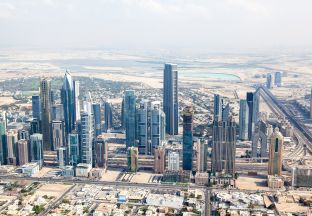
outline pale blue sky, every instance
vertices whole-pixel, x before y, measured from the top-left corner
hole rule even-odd
[[[312,0],[306,0],[160,0],[0,0],[0,48],[14,47],[19,48],[54,48],[58,49],[77,48],[97,48],[136,49],[140,50],[149,49],[153,50],[188,49],[212,52],[263,50],[286,48],[295,49],[308,49],[312,47]]]

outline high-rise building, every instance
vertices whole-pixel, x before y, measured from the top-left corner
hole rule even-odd
[[[175,64],[165,64],[164,72],[163,89],[163,110],[165,114],[166,118],[166,132],[171,135],[177,135],[178,133],[179,121],[179,111],[178,90],[178,76],[177,65]]]
[[[61,147],[65,147],[66,146],[65,131],[64,126],[64,122],[62,121],[52,121],[52,134],[53,150],[56,150]]]
[[[165,140],[166,126],[165,119],[165,115],[161,108],[161,106],[160,102],[152,102],[151,107],[152,105],[151,116],[151,141],[152,149],[155,149],[157,146],[162,145]]]
[[[73,133],[68,134],[68,140],[69,154],[68,152],[69,158],[69,164],[73,166],[76,166],[79,162],[80,164],[80,155],[79,140],[78,133],[77,133],[74,131],[71,132]]]
[[[275,72],[275,78],[274,82],[275,86],[280,87],[282,86],[282,73],[278,71],[279,72]]]
[[[268,89],[272,89],[273,87],[273,79],[272,74],[268,73],[270,74],[267,74],[266,86]]]
[[[43,150],[48,151],[52,150],[52,141],[51,136],[52,138],[51,127],[51,84],[50,80],[44,78],[41,80],[40,87],[40,92],[41,112],[41,126],[43,141]]]
[[[137,172],[138,168],[138,148],[133,146],[129,147],[128,146],[127,153],[127,158],[128,170],[132,172]]]
[[[5,112],[1,112],[0,115],[0,164],[2,165],[6,163],[7,157],[7,153],[6,136],[6,114]]]
[[[150,110],[150,102],[147,100],[142,100],[139,107],[136,112],[136,127],[137,127],[136,131],[136,135],[138,142],[138,149],[140,154],[151,154],[152,149],[151,144],[151,137]]]
[[[248,120],[248,139],[251,140],[254,132],[256,123],[258,122],[259,114],[259,105],[260,99],[259,92],[257,91],[255,92],[247,92],[246,99],[248,107],[248,115],[249,113]]]
[[[92,166],[93,158],[93,154],[92,150],[94,137],[94,125],[93,114],[90,112],[85,112],[85,111],[81,113],[81,138],[81,161],[82,163],[91,164]]]
[[[65,167],[67,164],[67,152],[65,147],[59,147],[57,150],[57,158],[59,167]]]
[[[162,146],[157,146],[159,147],[155,148],[154,157],[154,169],[155,173],[159,173],[160,174],[164,173],[165,169],[165,148]]]
[[[233,176],[235,172],[235,168],[236,134],[236,125],[234,121],[230,115],[227,121],[214,120],[213,125],[212,147],[211,170],[215,173],[219,172],[223,172],[227,174],[231,174]]]
[[[312,119],[312,89],[311,87],[310,101],[310,119]]]
[[[249,108],[246,100],[240,100],[239,120],[239,139],[244,140],[248,140],[248,126],[249,112]]]
[[[75,127],[75,110],[76,112],[75,103],[74,84],[71,76],[69,72],[66,70],[65,74],[61,91],[61,100],[63,107],[64,118],[65,128],[65,134],[67,134],[71,132]]]
[[[74,104],[75,108],[74,118],[74,122],[76,125],[76,122],[80,120],[80,103],[79,99],[80,93],[80,88],[79,90],[80,86],[79,81],[75,80],[73,81],[74,91],[74,100],[75,106]]]
[[[281,176],[282,166],[282,156],[284,139],[283,135],[280,132],[278,127],[276,127],[271,135],[269,139],[270,143],[269,144],[269,156],[268,171],[268,175],[274,175]]]
[[[183,118],[183,170],[192,170],[192,163],[193,143],[193,108],[190,106],[188,106],[184,108],[182,116]]]
[[[57,120],[55,121],[60,121],[64,120],[64,112],[63,105],[61,104],[54,104],[52,107],[52,119],[53,121]]]
[[[126,144],[127,148],[132,146],[136,146],[136,100],[135,92],[132,90],[127,90],[125,91],[124,100],[124,116],[126,135]]]
[[[12,165],[17,165],[17,147],[18,135],[16,130],[12,129],[11,129],[7,131],[6,138],[7,158],[7,164]]]
[[[198,139],[197,146],[197,171],[201,172],[205,172],[207,171],[207,167],[208,151],[208,144],[203,142],[199,140]]]
[[[168,154],[168,162],[167,169],[170,171],[179,171],[180,169],[180,161],[179,152],[175,151],[169,151]]]
[[[96,152],[96,166],[99,167],[107,168],[108,152],[108,144],[107,144],[104,136],[100,135],[96,138],[95,150]]]
[[[26,140],[19,140],[17,144],[17,148],[18,164],[19,165],[21,166],[29,162],[28,147],[28,141]]]
[[[30,123],[30,134],[40,133],[41,131],[40,125],[40,121],[37,119],[33,119]]]
[[[34,134],[30,136],[30,140],[31,156],[31,162],[37,162],[41,168],[43,164],[43,135],[41,134]]]
[[[24,127],[24,128],[18,130],[18,140],[29,140],[29,130],[28,129]]]
[[[217,94],[215,94],[214,97],[214,119],[220,119],[218,120],[226,121],[230,113],[230,108],[229,104],[226,104],[225,99],[221,96]]]
[[[104,104],[104,132],[106,132],[107,133],[112,127],[113,129],[113,121],[112,104],[108,101],[107,100]]]
[[[39,95],[33,95],[32,98],[32,114],[33,118],[40,120],[41,120],[41,104]]]
[[[102,133],[101,124],[101,108],[100,104],[92,104],[92,111],[94,119],[94,134],[95,138]]]

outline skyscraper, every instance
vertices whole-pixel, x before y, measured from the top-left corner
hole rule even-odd
[[[74,131],[71,132],[73,133],[68,134],[68,140],[69,154],[68,152],[69,158],[69,164],[73,166],[76,166],[79,162],[80,164],[80,155],[79,142],[78,133],[77,133]]]
[[[99,135],[100,135],[102,131],[101,126],[101,108],[100,104],[94,104],[96,103],[92,104],[92,111],[94,119],[94,132],[95,138]]]
[[[275,86],[280,87],[282,86],[282,73],[278,71],[279,72],[275,72],[275,81],[274,79]]]
[[[6,163],[7,157],[7,153],[6,136],[6,114],[5,112],[1,112],[0,115],[0,164],[2,165]]]
[[[208,144],[205,143],[198,140],[197,145],[197,171],[202,172],[206,172],[207,170],[207,166],[208,148]]]
[[[132,90],[126,90],[124,96],[124,116],[126,135],[126,144],[127,148],[132,146],[136,146],[136,100],[135,92]]]
[[[236,126],[234,121],[230,115],[227,121],[214,120],[213,124],[212,149],[211,168],[212,172],[223,172],[227,174],[234,176],[235,170],[235,166],[236,132]]]
[[[171,135],[177,135],[178,133],[179,121],[179,111],[178,90],[178,76],[177,65],[175,64],[165,64],[164,72],[163,91],[163,108],[166,118],[166,132]]]
[[[154,149],[158,146],[162,144],[165,140],[166,126],[165,119],[165,115],[161,108],[161,106],[160,102],[152,102],[151,105],[151,118],[150,116],[151,124],[151,141],[152,149]]]
[[[29,132],[28,128],[24,127],[24,128],[18,130],[18,140],[29,140]]]
[[[276,127],[271,135],[269,139],[270,140],[269,147],[269,156],[268,171],[268,175],[274,175],[281,176],[282,166],[282,159],[283,145],[284,139],[283,135],[279,132],[279,128],[277,127]]]
[[[51,83],[49,79],[44,78],[41,80],[40,87],[40,92],[41,112],[41,123],[42,121],[41,127],[43,139],[43,149],[48,151],[52,150],[52,141],[51,136],[52,138],[51,129]]]
[[[168,154],[168,164],[167,169],[170,171],[179,171],[180,167],[180,165],[179,152],[175,151],[169,151]]]
[[[63,105],[61,104],[54,104],[52,107],[52,121],[56,120],[59,121],[64,120],[64,112]]]
[[[61,147],[57,149],[57,158],[59,167],[65,167],[67,164],[67,151],[65,147]]]
[[[239,120],[239,138],[242,140],[248,140],[248,128],[249,110],[248,105],[246,100],[240,100]]]
[[[214,96],[214,119],[221,119],[222,117],[223,103],[224,105],[223,99],[220,95],[216,94]]]
[[[28,147],[28,141],[26,140],[19,140],[17,144],[17,150],[18,154],[17,152],[18,158],[18,164],[21,166],[29,162]]]
[[[311,87],[310,101],[310,119],[312,119],[312,89]]]
[[[67,134],[71,132],[75,127],[75,112],[76,110],[75,105],[75,101],[74,84],[71,77],[70,73],[66,70],[65,74],[61,91],[61,99],[63,107],[64,118],[65,128],[65,134]]]
[[[73,81],[74,91],[74,104],[75,102],[74,107],[75,107],[74,118],[74,122],[76,125],[76,122],[80,120],[80,103],[79,99],[80,93],[80,86],[79,81],[75,80]]]
[[[41,104],[39,95],[36,95],[32,96],[32,114],[33,118],[40,120],[41,120]]]
[[[65,147],[66,146],[66,142],[64,126],[64,122],[62,121],[52,121],[52,136],[53,146],[53,150],[56,150],[61,147]]]
[[[139,153],[142,154],[150,154],[151,152],[151,139],[150,134],[151,136],[150,129],[150,102],[147,100],[142,100],[139,107],[136,111],[136,128],[137,126],[136,132],[136,136],[138,141],[138,145]]]
[[[43,135],[41,134],[34,134],[30,136],[30,140],[31,156],[31,162],[37,162],[41,168],[43,164]]]
[[[12,165],[17,165],[17,147],[18,135],[16,130],[12,129],[11,129],[7,131],[6,138],[7,158],[7,164]]]
[[[105,101],[107,102],[104,102],[104,130],[107,134],[108,130],[110,130],[113,126],[113,121],[112,106],[110,102],[109,101]]]
[[[272,74],[268,73],[270,74],[267,74],[266,86],[268,89],[272,89],[273,87],[273,81]]]
[[[95,147],[96,153],[96,165],[97,167],[101,167],[105,168],[107,167],[108,153],[108,144],[107,144],[104,136],[100,135],[98,137],[97,135]]]
[[[132,172],[137,172],[138,168],[138,148],[133,146],[127,149],[127,156],[128,170]]]
[[[248,120],[248,139],[251,140],[254,132],[255,130],[255,126],[258,121],[259,115],[259,104],[260,100],[259,93],[258,91],[254,92],[247,92],[246,99],[248,107],[248,115],[249,113]]]
[[[192,163],[193,143],[193,108],[190,106],[188,106],[184,108],[182,116],[183,118],[183,170],[192,170]]]
[[[93,115],[91,112],[87,112],[85,111],[81,113],[81,161],[82,163],[86,163],[92,165],[93,160],[92,162],[93,156],[92,151],[94,136],[94,124]]]
[[[163,146],[159,146],[155,149],[154,156],[154,169],[155,173],[164,173],[165,169],[165,148]]]

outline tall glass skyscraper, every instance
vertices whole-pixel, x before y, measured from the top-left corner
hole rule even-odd
[[[248,107],[247,102],[246,100],[240,100],[239,120],[239,138],[242,140],[248,140],[248,123],[249,111]]]
[[[80,157],[79,140],[78,133],[77,133],[74,131],[71,132],[73,133],[68,134],[68,138],[69,154],[69,161],[70,165],[75,166],[80,162]]]
[[[259,114],[259,101],[260,103],[259,92],[257,91],[255,92],[247,92],[246,99],[248,107],[249,112],[248,121],[248,139],[251,140],[254,132],[255,130],[255,126],[258,120]]]
[[[171,135],[177,135],[178,133],[179,119],[179,112],[178,91],[178,76],[177,65],[175,64],[165,64],[164,72],[163,89],[163,109],[166,116],[166,132]]]
[[[0,161],[1,165],[2,165],[6,163],[7,153],[6,136],[6,114],[7,113],[4,112],[0,113]]]
[[[112,106],[110,102],[106,101],[104,104],[104,131],[106,132],[113,127],[113,121]]]
[[[92,149],[94,137],[94,123],[93,114],[90,112],[85,112],[85,111],[81,113],[81,162],[84,163],[91,164],[92,166],[92,160],[93,156],[92,153]]]
[[[190,106],[188,106],[184,108],[182,116],[183,118],[183,170],[192,170],[192,163],[193,143],[193,108]]]
[[[166,134],[165,127],[166,126],[165,119],[165,115],[161,108],[161,103],[159,102],[152,102],[151,107],[152,105],[151,116],[151,144],[153,149],[157,148],[160,144],[161,146],[165,140],[165,132]]]
[[[63,121],[52,121],[52,136],[53,146],[53,150],[56,150],[61,147],[65,147],[66,146],[65,143],[66,143],[65,140],[64,123]]]
[[[64,113],[65,133],[67,134],[71,132],[74,129],[75,125],[75,110],[76,112],[75,103],[74,84],[72,80],[71,76],[67,70],[65,73],[65,74],[61,91],[61,99],[63,107]]]
[[[92,104],[92,111],[94,118],[94,132],[95,138],[99,135],[100,135],[102,131],[101,128],[101,108],[100,104]]]
[[[51,83],[49,79],[44,78],[41,80],[40,87],[40,92],[41,112],[41,120],[42,122],[41,127],[43,139],[43,149],[48,151],[52,150],[52,141],[51,136],[52,138],[51,129]]]
[[[43,164],[43,135],[41,134],[34,134],[30,136],[30,140],[31,156],[31,162],[37,162],[41,168]]]
[[[124,116],[126,135],[126,147],[136,146],[136,100],[135,91],[133,90],[126,90],[124,96]]]
[[[32,98],[32,112],[33,118],[40,120],[41,120],[41,104],[39,95],[33,95]]]

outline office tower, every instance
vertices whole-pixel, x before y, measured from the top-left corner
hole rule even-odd
[[[165,148],[163,146],[159,146],[155,148],[154,157],[154,169],[155,173],[159,173],[160,174],[164,173],[165,169]]]
[[[273,87],[273,81],[272,74],[267,74],[266,86],[268,89],[272,89]]]
[[[41,119],[41,104],[39,95],[36,95],[32,96],[32,115],[34,119],[42,120]]]
[[[165,119],[165,115],[163,111],[161,110],[161,106],[160,102],[152,102],[151,107],[152,105],[151,116],[151,141],[152,149],[155,149],[157,146],[162,145],[165,140],[166,126]]]
[[[43,141],[43,150],[48,151],[52,150],[52,141],[51,136],[52,138],[51,129],[51,83],[49,79],[44,78],[41,80],[40,87],[40,92],[41,112],[41,126]]]
[[[61,102],[63,106],[64,119],[65,127],[65,134],[67,134],[71,132],[75,127],[75,110],[76,112],[75,103],[74,84],[72,79],[70,73],[66,70],[65,74],[61,91]]]
[[[269,144],[269,156],[268,171],[268,175],[274,175],[281,176],[282,166],[282,157],[284,138],[280,132],[278,127],[276,127],[271,135],[269,139],[270,143]]]
[[[69,163],[70,165],[75,166],[79,163],[80,163],[80,155],[79,140],[78,133],[77,133],[74,131],[71,132],[73,133],[68,134],[68,138],[69,154]]]
[[[43,135],[38,133],[30,136],[30,140],[31,156],[31,162],[37,162],[40,167],[42,167],[43,163]]]
[[[136,120],[136,99],[135,92],[132,90],[126,90],[124,96],[124,116],[126,135],[126,147],[136,146],[136,126],[135,128]]]
[[[12,165],[17,165],[17,147],[18,135],[16,130],[10,129],[12,130],[8,130],[6,134],[6,138],[7,158],[7,164]]]
[[[280,87],[282,86],[282,73],[280,72],[275,72],[275,78],[274,82],[275,86]]]
[[[193,143],[193,108],[190,106],[188,106],[184,108],[182,116],[183,118],[183,170],[192,170],[192,163]]]
[[[17,148],[18,164],[21,166],[29,162],[28,147],[28,142],[29,141],[21,139],[23,140],[19,140],[17,144]]]
[[[2,165],[6,163],[7,157],[6,133],[6,114],[5,112],[1,112],[0,115],[0,164]]]
[[[52,121],[56,121],[55,120],[59,121],[64,120],[64,114],[63,105],[61,104],[54,104],[52,107]]]
[[[165,114],[166,118],[166,132],[171,135],[177,135],[178,133],[179,121],[179,111],[178,90],[178,76],[177,65],[175,64],[165,64],[164,72],[163,89],[163,110]]]
[[[312,119],[312,89],[311,87],[310,101],[310,119]]]
[[[208,149],[208,144],[200,141],[201,140],[198,140],[197,145],[197,171],[201,172],[205,172],[207,171],[207,167]]]
[[[22,128],[24,129],[19,129],[18,132],[18,140],[29,140],[29,130],[26,128]]]
[[[92,150],[94,135],[94,125],[93,114],[90,112],[85,112],[85,111],[81,113],[81,138],[81,162],[83,163],[92,164],[93,160],[92,159]]]
[[[121,125],[124,130],[126,126],[125,125],[125,98],[123,97],[121,105],[121,120],[120,118],[121,122]]]
[[[255,129],[255,125],[258,121],[259,115],[259,107],[260,99],[259,92],[257,91],[255,92],[247,92],[246,99],[248,107],[248,115],[249,113],[248,120],[248,139],[251,140]]]
[[[107,144],[104,136],[100,135],[98,136],[97,137],[95,146],[96,156],[96,166],[99,167],[107,168],[108,152],[108,144]]]
[[[92,111],[94,119],[94,128],[95,126],[94,133],[95,137],[96,137],[101,134],[102,131],[101,126],[101,108],[100,104],[92,104]]]
[[[138,149],[140,154],[151,154],[152,149],[151,144],[151,138],[150,117],[150,102],[147,100],[142,100],[139,107],[136,112],[136,127],[137,127],[136,131],[136,135],[138,142]]]
[[[213,125],[212,148],[211,169],[213,173],[219,172],[223,172],[227,174],[231,174],[233,176],[235,172],[235,156],[236,146],[235,148],[236,140],[236,128],[235,123],[231,116],[230,116],[227,121],[214,120]]]
[[[246,100],[240,100],[239,120],[239,139],[244,140],[248,140],[248,126],[249,112],[249,108]]]
[[[59,167],[65,167],[67,164],[67,152],[65,147],[61,147],[57,149],[57,159]]]
[[[106,101],[104,104],[104,132],[106,132],[107,133],[112,127],[113,129],[113,121],[112,106],[110,102]]]
[[[168,154],[168,164],[167,169],[170,171],[179,171],[180,167],[179,158],[179,152],[173,151],[169,151]]]
[[[33,119],[30,123],[30,134],[40,133],[41,129],[40,128],[40,121],[37,119]]]
[[[258,157],[258,144],[260,141],[260,157],[266,157],[268,156],[267,149],[268,137],[270,137],[271,133],[269,135],[268,133],[271,129],[267,124],[265,121],[261,120],[256,124],[255,132],[253,136],[252,143],[252,157]]]
[[[65,147],[66,146],[65,131],[64,126],[64,122],[62,121],[52,121],[52,136],[53,150],[56,150],[61,147]]]
[[[127,158],[128,170],[132,172],[137,172],[138,168],[138,148],[133,146],[129,147],[128,146],[127,153]]]
[[[221,119],[222,117],[222,113],[224,102],[224,101],[223,97],[217,94],[215,94],[214,97],[214,119]]]
[[[74,122],[76,125],[76,122],[80,120],[80,103],[79,99],[80,93],[80,86],[79,81],[75,80],[74,82],[73,80],[74,92],[74,101],[75,105],[74,103],[75,109],[74,118]]]

